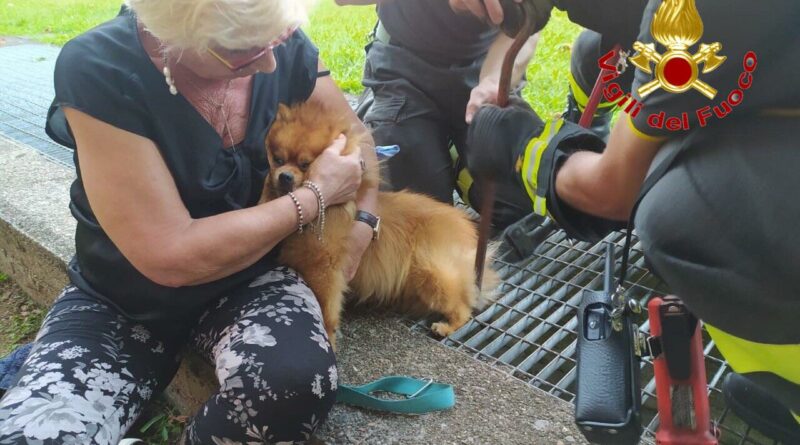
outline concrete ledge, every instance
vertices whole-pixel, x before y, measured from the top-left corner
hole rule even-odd
[[[556,444],[583,443],[579,433],[572,423],[571,404],[551,397],[499,371],[408,329],[391,317],[359,314],[346,317],[339,340],[339,373],[341,382],[361,384],[387,374],[400,374],[431,378],[454,385],[457,398],[456,408],[450,411],[417,417],[382,414],[337,405],[319,434],[321,439],[338,444],[427,444],[431,443],[490,444]],[[29,295],[42,305],[48,305],[66,283],[65,265],[73,253],[75,223],[68,210],[69,187],[74,178],[73,170],[50,161],[29,147],[0,136],[0,269],[11,276]],[[212,368],[197,355],[189,355],[166,392],[168,396],[183,413],[192,414],[217,387]]]
[[[65,270],[65,263],[59,258],[29,237],[18,228],[13,226],[0,217],[0,270],[12,277],[29,296],[49,296],[54,297],[67,284],[68,280]],[[45,305],[47,301],[37,298],[38,303]]]

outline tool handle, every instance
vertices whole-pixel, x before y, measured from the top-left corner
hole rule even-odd
[[[602,79],[612,71],[603,68],[599,74],[589,98],[586,107],[583,112],[579,121],[579,125],[585,128],[589,128],[599,105],[602,95],[603,90],[607,84]],[[619,44],[618,44],[613,47],[614,54],[613,58],[608,62],[612,65],[616,65],[619,60],[619,55],[621,48]]]
[[[656,443],[660,445],[717,445],[718,441],[713,432],[711,423],[702,340],[701,326],[698,322],[690,339],[689,351],[691,363],[690,377],[686,380],[676,381],[671,377],[666,355],[662,354],[653,359],[660,425],[656,434]],[[666,302],[660,298],[653,298],[648,305],[649,318],[652,337],[659,337],[663,335],[660,306]]]

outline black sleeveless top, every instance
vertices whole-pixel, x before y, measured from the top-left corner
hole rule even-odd
[[[182,200],[193,218],[201,218],[255,205],[259,198],[268,168],[263,142],[280,102],[289,104],[307,99],[316,85],[318,51],[303,33],[298,31],[284,44],[274,49],[277,67],[274,73],[255,75],[252,84],[251,110],[244,141],[233,148],[227,147],[217,133],[183,96],[170,94],[163,75],[152,63],[139,40],[135,15],[124,7],[117,17],[71,40],[62,49],[55,65],[55,99],[48,113],[46,132],[53,140],[74,150],[75,143],[63,112],[63,107],[74,108],[108,124],[150,139],[155,143],[173,177]],[[159,285],[138,272],[115,246],[98,223],[91,209],[80,175],[78,150],[73,156],[78,177],[71,187],[71,212],[77,220],[76,253],[68,268],[69,277],[77,287],[114,305],[127,315],[138,320],[159,320],[186,319],[197,315],[209,302],[223,296],[232,288],[246,283],[275,265],[275,249],[248,268],[225,278],[202,285],[172,288]]]

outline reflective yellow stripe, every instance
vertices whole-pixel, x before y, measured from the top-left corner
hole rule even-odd
[[[467,168],[463,168],[458,174],[457,181],[457,186],[461,192],[461,198],[467,205],[471,205],[469,198],[469,192],[472,186],[474,181],[472,177]]]
[[[652,136],[642,132],[637,128],[633,122],[631,117],[629,113],[624,113],[627,122],[629,127],[636,136],[647,141],[656,142],[664,141],[668,139],[668,137],[662,137]]]
[[[568,76],[569,86],[578,107],[579,111],[583,112],[588,104],[589,98],[587,94],[578,84],[571,71]],[[601,101],[598,105],[598,109],[603,109],[613,107],[618,100],[614,102]],[[595,113],[596,116],[598,113]]]
[[[522,167],[522,172],[523,182],[529,197],[532,202],[534,212],[545,217],[547,213],[546,198],[537,194],[537,179],[541,158],[545,151],[549,142],[553,137],[559,131],[563,124],[563,119],[556,119],[548,121],[539,137],[530,140],[525,150]]]
[[[536,195],[535,193],[536,189],[535,177],[533,183],[530,183],[528,172],[531,166],[531,158],[530,153],[534,152],[543,142],[538,137],[530,140],[525,150],[522,166],[521,174],[526,191],[532,202],[535,201]]]
[[[568,77],[570,89],[575,99],[577,104],[580,111],[583,111],[588,103],[589,99],[587,95],[578,84],[571,71]]]
[[[537,197],[535,201],[534,202],[534,212],[538,215],[543,216],[547,216],[547,207],[546,198],[542,197]]]
[[[800,117],[800,108],[771,108],[769,109],[765,109],[759,114],[772,117],[782,117],[795,118]]]
[[[707,324],[704,325],[714,341],[717,348],[735,372],[742,374],[761,372],[767,372],[778,376],[796,385],[800,385],[800,344],[781,345],[752,342],[732,335]],[[800,416],[792,411],[795,419],[800,423]]]
[[[706,324],[707,329],[719,350],[734,370],[740,374],[756,372],[769,372],[797,385],[800,385],[800,344],[778,345],[752,342],[732,335]]]

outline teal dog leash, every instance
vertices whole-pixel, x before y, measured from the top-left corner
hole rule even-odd
[[[400,376],[387,376],[361,386],[339,385],[337,396],[337,402],[373,410],[404,414],[420,414],[449,409],[455,405],[455,397],[452,385],[433,382],[433,379],[423,380]],[[373,392],[386,392],[404,396],[404,399],[386,399],[373,396]]]

